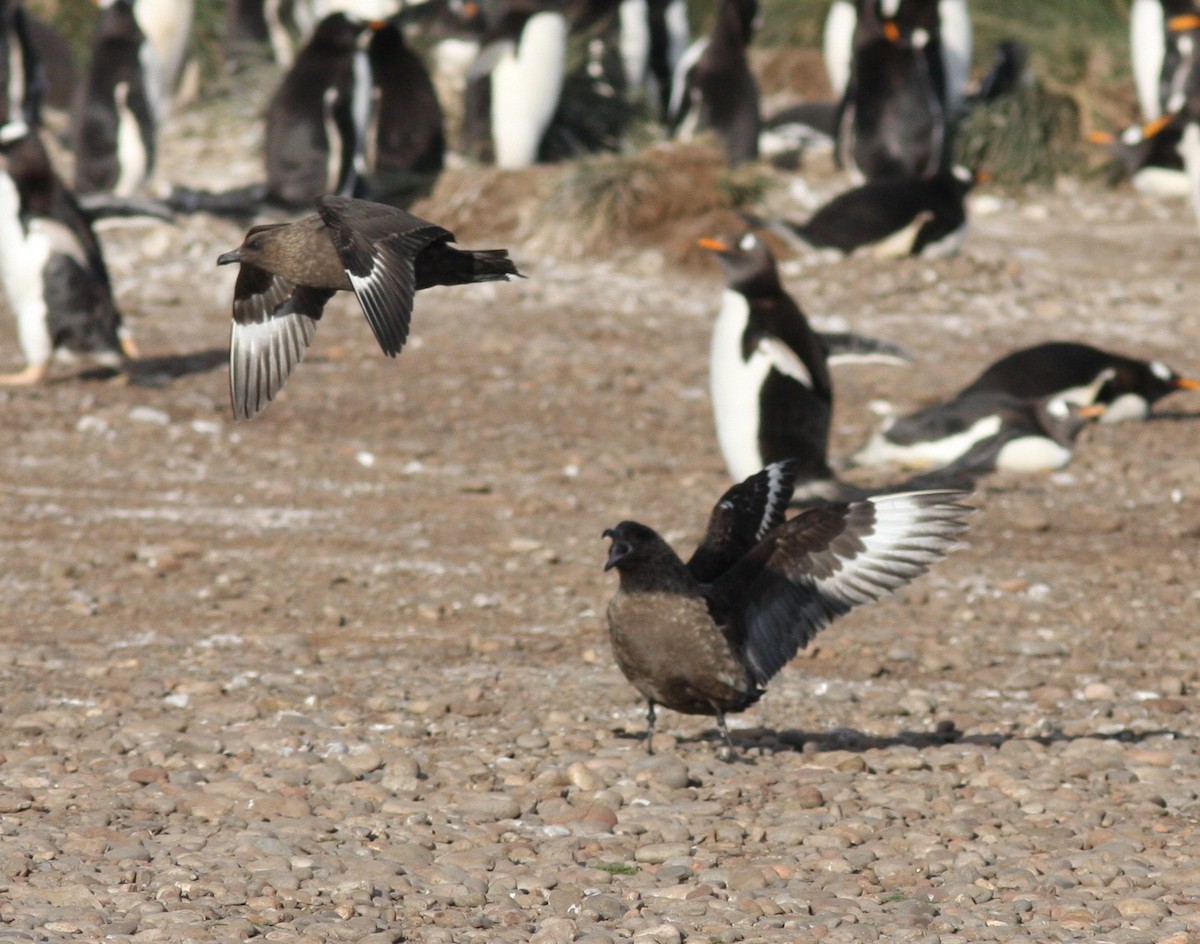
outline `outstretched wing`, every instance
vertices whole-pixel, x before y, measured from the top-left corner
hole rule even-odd
[[[700,583],[711,583],[750,552],[771,529],[783,523],[799,466],[796,460],[785,460],[770,465],[728,490],[714,507],[703,539],[687,565],[694,578]]]
[[[874,601],[916,578],[955,547],[971,508],[960,503],[965,492],[941,490],[881,495],[854,502],[817,508],[801,514],[770,533],[746,558],[717,581],[709,595],[710,610],[735,646],[740,648],[757,684],[766,684],[820,629],[855,606]]]
[[[408,337],[415,288],[414,258],[433,242],[453,239],[448,230],[396,208],[345,197],[327,196],[319,200],[317,206],[365,316],[385,354],[396,357]]]
[[[325,304],[335,291],[295,285],[286,279],[251,264],[242,263],[235,286],[230,351],[230,386],[232,407],[235,419],[247,419],[259,412],[276,396],[297,364],[302,360],[313,337]]]

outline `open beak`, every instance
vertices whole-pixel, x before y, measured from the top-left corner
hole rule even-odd
[[[241,261],[241,256],[240,249],[235,249],[222,254],[217,259],[217,265],[224,265],[239,262]]]
[[[717,253],[728,252],[730,248],[725,242],[719,239],[705,237],[698,240],[697,245],[706,250]]]
[[[1200,380],[1185,378],[1176,378],[1175,383],[1176,389],[1185,390],[1200,390]]]
[[[620,538],[616,531],[612,529],[606,529],[602,534],[602,538],[610,538],[613,542],[609,551],[609,555],[604,567],[605,572],[615,567],[622,558],[628,553],[630,549],[628,544]]]
[[[900,29],[894,21],[888,20],[883,23],[884,34],[888,41],[894,44],[898,42],[900,38]]]

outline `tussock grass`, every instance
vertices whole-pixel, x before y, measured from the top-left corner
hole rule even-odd
[[[438,220],[466,243],[472,228],[483,228],[489,238],[523,242],[529,251],[566,260],[657,247],[669,261],[686,263],[703,257],[693,249],[696,238],[741,228],[739,209],[758,203],[774,188],[777,178],[771,170],[757,164],[729,170],[718,147],[710,140],[687,144],[661,143],[634,154],[600,154],[557,165],[542,165],[520,171],[502,171],[480,165],[445,172],[430,196],[413,207],[413,213]]]

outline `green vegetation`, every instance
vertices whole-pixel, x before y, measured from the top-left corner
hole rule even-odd
[[[612,875],[635,875],[640,871],[639,867],[633,864],[619,863],[601,863],[590,866],[596,870],[606,872]]]

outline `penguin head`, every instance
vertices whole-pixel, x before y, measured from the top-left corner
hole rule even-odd
[[[860,44],[865,41],[875,42],[881,38],[894,45],[904,45],[919,49],[924,48],[934,36],[940,35],[939,22],[938,0],[868,0],[862,7],[860,18]]]
[[[1036,408],[1038,424],[1048,437],[1064,444],[1072,442],[1087,423],[1103,416],[1108,406],[1102,403],[1080,404],[1069,400],[1061,396],[1054,396],[1038,402]]]
[[[778,276],[774,256],[768,244],[752,231],[746,230],[735,236],[716,238],[704,238],[698,241],[697,245],[715,254],[725,270],[729,287],[742,289],[758,284],[778,284]]]

